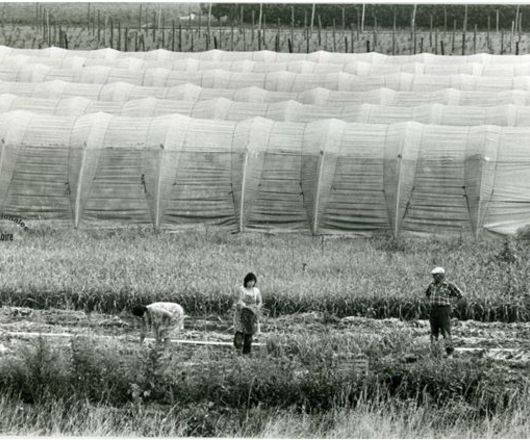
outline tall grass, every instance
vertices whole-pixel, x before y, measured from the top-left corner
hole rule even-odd
[[[527,432],[530,395],[526,375],[510,371],[495,363],[476,359],[435,360],[427,354],[428,348],[420,345],[413,348],[420,357],[416,364],[403,361],[404,348],[413,346],[412,341],[397,334],[375,344],[357,336],[347,337],[331,334],[304,342],[304,336],[269,341],[267,353],[249,358],[236,356],[230,353],[214,356],[206,349],[197,349],[189,359],[181,353],[120,345],[120,341],[111,341],[105,346],[98,346],[89,339],[72,339],[70,347],[52,347],[42,339],[11,358],[3,358],[0,364],[0,431],[5,434],[91,434],[207,436],[305,436],[316,437],[433,436],[436,432],[465,437]],[[364,374],[338,368],[339,357],[347,358],[360,351],[369,359],[370,369]]]
[[[129,228],[125,230],[95,231],[36,231],[21,236],[20,240],[2,243],[3,260],[1,266],[0,302],[9,305],[21,305],[42,308],[52,307],[117,313],[139,302],[171,300],[181,303],[190,314],[227,313],[232,303],[231,296],[248,271],[256,272],[267,310],[273,315],[312,311],[325,311],[338,316],[356,315],[380,318],[395,317],[405,319],[424,318],[428,315],[424,292],[431,279],[430,270],[435,264],[447,268],[447,277],[464,290],[466,299],[456,304],[455,317],[488,321],[530,321],[529,282],[530,278],[529,243],[521,240],[512,244],[513,260],[503,257],[503,243],[499,241],[477,243],[460,238],[425,238],[396,243],[384,236],[370,239],[340,239],[294,235],[229,234],[209,231],[180,234],[156,233],[146,229]]]
[[[530,432],[530,412],[528,403],[515,407],[504,413],[480,417],[472,416],[461,406],[439,408],[432,406],[417,407],[413,404],[377,403],[361,403],[354,409],[337,408],[321,414],[309,414],[290,409],[273,410],[257,408],[243,414],[232,411],[219,416],[206,432],[195,421],[190,409],[179,411],[163,409],[147,409],[133,406],[120,408],[83,401],[73,405],[60,401],[34,405],[26,405],[16,399],[0,397],[0,431],[5,435],[44,435],[119,436],[160,436],[212,435],[217,437],[316,438],[500,438],[527,438]]]

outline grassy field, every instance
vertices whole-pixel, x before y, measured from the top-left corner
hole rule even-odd
[[[52,307],[117,313],[137,303],[155,300],[174,300],[180,302],[190,314],[226,313],[230,308],[232,294],[248,271],[256,272],[267,310],[273,316],[298,312],[323,311],[340,316],[354,315],[381,318],[393,317],[407,319],[425,318],[427,311],[424,292],[430,280],[430,270],[435,264],[446,267],[449,278],[465,291],[466,299],[456,304],[455,314],[458,318],[485,321],[526,321],[530,319],[528,241],[512,241],[506,256],[502,240],[477,242],[461,237],[445,239],[421,238],[398,241],[386,236],[362,239],[305,236],[301,235],[229,234],[222,232],[153,233],[151,229],[129,228],[121,230],[34,230],[20,233],[17,240],[0,243],[2,250],[0,301],[5,304],[47,308]]]
[[[77,317],[78,323],[72,324],[75,315],[50,311],[44,316],[25,318],[9,316],[4,306],[2,316],[0,371],[0,431],[4,434],[49,435],[101,435],[323,437],[458,437],[527,436],[530,431],[528,422],[529,384],[525,371],[530,364],[528,360],[518,364],[482,357],[480,352],[451,359],[436,358],[430,354],[428,339],[416,336],[427,331],[426,324],[419,329],[403,323],[354,320],[331,321],[323,315],[300,315],[275,321],[259,339],[266,344],[249,358],[235,355],[229,347],[175,345],[163,352],[152,346],[139,346],[136,332],[120,327],[121,337],[101,339],[102,334],[118,330],[105,316]],[[9,336],[6,330],[37,322],[43,318],[49,323],[53,321],[81,333],[69,339],[51,340],[42,327],[43,338],[25,340]],[[368,362],[369,369],[361,373],[350,361],[361,353]],[[192,321],[185,332],[188,339],[203,323]],[[82,332],[81,326],[96,324],[93,335]],[[467,332],[480,327],[476,322]],[[463,334],[459,326],[454,336]],[[124,333],[135,337],[124,338]]]
[[[496,348],[529,351],[527,323],[460,321],[454,324],[455,345],[480,351],[458,351],[456,359],[436,358],[430,351],[426,316],[424,293],[433,264],[446,266],[450,278],[465,290],[466,300],[457,305],[455,315],[462,319],[528,321],[528,241],[513,239],[506,248],[502,240],[475,243],[464,238],[422,238],[397,241],[385,236],[363,239],[261,234],[228,234],[209,230],[174,234],[134,228],[119,230],[53,230],[31,224],[28,232],[20,231],[11,242],[2,241],[0,332],[0,429],[3,434],[47,435],[263,436],[271,437],[525,437],[530,434],[529,416],[528,357],[491,357],[481,349]],[[230,347],[173,345],[166,352],[149,345],[141,347],[128,308],[139,301],[170,300],[181,302],[191,317],[181,338],[231,342],[231,294],[247,271],[256,271],[268,313],[262,324],[263,332],[251,357],[238,357]],[[370,367],[361,371],[352,362],[361,354]],[[54,339],[45,335],[65,332],[74,336]],[[42,338],[25,336],[25,332],[42,333]],[[27,306],[24,314],[10,306]]]

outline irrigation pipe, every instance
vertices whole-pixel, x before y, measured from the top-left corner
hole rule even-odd
[[[86,334],[81,333],[77,334],[65,333],[51,333],[45,332],[41,333],[37,332],[15,332],[7,331],[0,334],[16,337],[35,337],[58,338],[70,338],[78,336],[85,336],[97,339],[127,339],[132,337],[130,336],[122,336],[100,335]],[[195,340],[179,339],[170,339],[170,342],[180,344],[199,345],[222,346],[233,346],[233,342]],[[264,346],[264,343],[253,343],[252,346]],[[145,337],[145,341],[155,341],[155,339]]]

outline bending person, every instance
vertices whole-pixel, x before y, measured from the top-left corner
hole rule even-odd
[[[253,273],[249,273],[244,277],[243,286],[239,287],[236,299],[234,305],[234,329],[235,333],[234,340],[234,345],[238,351],[241,350],[243,354],[250,354],[253,335],[258,331],[259,323],[258,319],[262,301],[260,290],[256,287],[257,279]]]
[[[179,304],[170,302],[156,302],[145,306],[140,304],[132,308],[132,314],[141,319],[140,343],[143,343],[147,332],[152,330],[154,334],[157,343],[163,342],[167,344],[169,340],[169,334],[172,330],[177,329],[182,330],[184,326],[185,311]]]

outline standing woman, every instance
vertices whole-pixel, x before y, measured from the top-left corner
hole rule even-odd
[[[235,333],[234,340],[234,345],[238,351],[242,349],[242,354],[250,354],[253,335],[257,332],[259,324],[258,321],[258,316],[262,303],[262,299],[260,291],[256,286],[257,282],[256,276],[252,273],[248,273],[244,278],[243,285],[239,287],[237,297],[234,306],[235,310],[234,315],[234,329]]]

